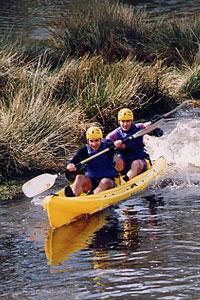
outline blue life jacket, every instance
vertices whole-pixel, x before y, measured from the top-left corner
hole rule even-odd
[[[87,163],[87,165],[85,175],[91,178],[101,179],[104,178],[112,178],[115,176],[115,172],[116,172],[114,167],[113,154],[112,156],[109,150],[108,152],[97,157]],[[87,149],[89,157],[109,147],[111,142],[107,140],[103,140],[99,149],[98,150],[94,150],[88,145],[87,144]]]
[[[131,161],[139,159],[149,159],[149,155],[146,151],[144,147],[145,146],[143,142],[143,138],[142,136],[131,140],[129,140],[124,144],[126,145],[125,149],[119,149],[119,152],[122,157],[126,160]],[[138,128],[135,124],[132,124],[131,128],[127,131],[125,131],[120,127],[117,128],[116,131],[118,138],[118,139],[122,139],[126,138],[131,135],[132,135],[141,130],[142,129]]]

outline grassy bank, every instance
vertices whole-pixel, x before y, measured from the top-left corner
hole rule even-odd
[[[72,19],[66,21],[64,17],[58,24],[53,24],[49,40],[43,42],[32,47],[19,43],[11,46],[2,41],[0,47],[1,51],[0,64],[0,128],[0,168],[3,179],[48,170],[58,171],[64,166],[65,162],[84,141],[85,130],[90,124],[98,122],[103,126],[105,133],[116,126],[116,116],[119,109],[125,106],[135,111],[136,119],[143,117],[149,118],[156,112],[163,112],[169,109],[186,98],[200,99],[199,37],[200,23],[198,19],[162,21],[152,22],[144,11],[137,11],[120,4],[111,4],[107,1],[102,1],[98,10],[91,5]]]

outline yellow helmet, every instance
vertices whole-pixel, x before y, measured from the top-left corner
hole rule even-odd
[[[124,108],[120,110],[118,114],[118,121],[123,121],[132,120],[133,122],[133,114],[131,110],[126,108]]]
[[[90,127],[86,132],[86,137],[87,141],[89,139],[102,139],[103,135],[102,130],[98,127]]]

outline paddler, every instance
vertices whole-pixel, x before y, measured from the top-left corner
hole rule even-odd
[[[87,163],[85,173],[77,175],[73,184],[72,187],[73,194],[70,194],[70,189],[66,187],[65,192],[66,196],[78,196],[82,193],[97,193],[114,187],[115,185],[114,179],[116,171],[115,170],[114,154],[114,150],[111,150],[91,160]],[[81,148],[77,152],[67,165],[67,171],[76,171],[76,164],[85,159],[109,147],[111,142],[107,139],[103,139],[103,134],[101,128],[93,126],[88,129],[86,133],[87,144]]]
[[[119,111],[118,115],[118,119],[119,127],[114,130],[107,135],[106,138],[112,141],[117,149],[119,154],[116,160],[116,168],[121,171],[121,174],[124,174],[123,180],[127,181],[131,179],[150,168],[151,164],[150,156],[146,150],[143,140],[143,136],[135,138],[136,139],[129,140],[124,144],[122,140],[129,136],[134,134],[140,130],[145,128],[151,125],[151,121],[142,123],[134,123],[134,118],[133,114],[131,110],[127,108],[124,108]]]

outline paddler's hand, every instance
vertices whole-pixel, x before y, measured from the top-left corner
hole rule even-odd
[[[114,144],[115,148],[120,149],[125,149],[125,144],[123,144],[122,140],[117,140],[113,142],[115,143]]]
[[[152,121],[148,121],[148,122],[143,123],[144,127],[145,128],[146,128],[152,124]]]
[[[73,172],[71,171],[76,171],[77,169],[75,165],[76,164],[70,163],[69,163],[66,168],[68,169],[66,170]]]

